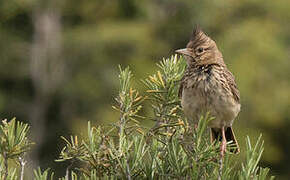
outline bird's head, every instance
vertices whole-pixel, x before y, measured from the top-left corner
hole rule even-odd
[[[198,27],[196,27],[193,31],[190,40],[187,45],[185,49],[179,49],[175,51],[177,53],[183,55],[186,60],[188,65],[198,65],[219,64],[224,64],[223,58],[221,53],[218,49],[216,43],[209,37]]]

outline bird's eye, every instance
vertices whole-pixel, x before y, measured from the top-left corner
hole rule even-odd
[[[197,50],[198,53],[201,53],[205,50],[201,47],[199,47]]]

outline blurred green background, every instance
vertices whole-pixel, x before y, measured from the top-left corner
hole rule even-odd
[[[237,1],[217,0],[115,0],[62,0],[8,0],[0,2],[0,117],[10,119],[15,116],[20,120],[27,122],[31,125],[31,136],[37,144],[30,156],[33,162],[28,163],[29,168],[39,164],[43,168],[51,167],[57,171],[56,176],[64,176],[66,164],[54,162],[63,145],[59,137],[85,133],[88,119],[95,124],[108,124],[117,120],[118,114],[110,108],[118,91],[118,64],[125,66],[130,65],[134,75],[136,88],[142,92],[145,88],[140,81],[156,70],[156,63],[164,57],[172,56],[175,49],[185,47],[194,25],[199,24],[205,32],[215,40],[229,68],[234,74],[241,93],[242,109],[234,125],[243,152],[245,135],[250,135],[254,140],[261,132],[265,141],[265,149],[262,165],[271,167],[271,173],[281,179],[290,179],[290,111],[290,1],[286,0],[274,1],[252,0]]]

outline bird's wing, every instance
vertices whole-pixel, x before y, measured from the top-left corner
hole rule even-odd
[[[184,77],[180,80],[180,84],[178,93],[178,97],[181,98],[182,96],[182,94],[184,86]]]
[[[235,82],[235,79],[232,73],[228,70],[226,70],[225,73],[226,73],[225,76],[227,80],[229,86],[234,98],[237,102],[240,102],[240,93]]]

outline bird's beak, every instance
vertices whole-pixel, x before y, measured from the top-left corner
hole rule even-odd
[[[185,49],[179,49],[175,51],[177,53],[183,55],[192,56],[192,55],[188,48],[183,48]]]

